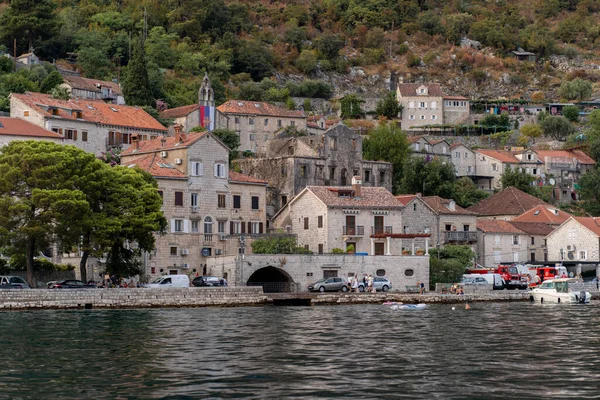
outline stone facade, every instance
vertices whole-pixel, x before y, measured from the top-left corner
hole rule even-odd
[[[443,103],[443,124],[463,124],[467,123],[470,116],[470,106],[469,101],[467,98],[460,96],[445,96]]]
[[[600,242],[598,234],[578,221],[579,216],[574,218],[570,218],[546,237],[548,256],[548,261],[553,262],[561,262],[565,263],[574,262],[600,262]],[[591,220],[591,217],[587,217],[582,220]]]
[[[429,125],[456,124],[466,123],[470,115],[470,108],[468,99],[460,96],[445,96],[442,91],[440,85],[436,83],[432,84],[405,83],[399,82],[396,90],[398,102],[403,106],[401,125],[403,129],[417,128]]]
[[[269,215],[273,215],[289,201],[307,186],[319,185],[336,185],[343,186],[350,185],[353,176],[361,176],[363,186],[371,187],[378,186],[391,190],[392,176],[392,165],[386,162],[362,160],[362,137],[346,126],[340,124],[328,130],[325,134],[300,137],[274,139],[267,142],[265,158],[252,158],[236,160],[235,164],[243,173],[269,182]]]
[[[528,247],[529,236],[521,233],[505,233],[495,232],[487,233],[477,229],[477,262],[486,267],[495,267],[501,263],[511,263],[526,262],[529,260]]]
[[[414,233],[421,234],[431,234],[431,245],[435,245],[439,242],[438,238],[439,234],[437,219],[438,219],[437,214],[424,202],[419,194],[407,203],[401,212],[401,233],[414,234]]]
[[[458,143],[451,146],[451,160],[455,168],[456,173],[457,177],[471,177],[477,175],[476,164],[476,153],[462,143]]]

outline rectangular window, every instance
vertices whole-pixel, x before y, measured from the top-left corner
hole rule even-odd
[[[191,193],[190,200],[190,206],[193,207],[198,207],[198,193]]]
[[[183,192],[179,191],[176,191],[175,194],[175,206],[183,206]]]
[[[294,127],[295,125],[295,121],[290,121],[290,126]]]
[[[531,245],[535,245],[535,237],[533,236],[531,236]]]
[[[455,152],[455,158],[461,159],[460,158],[460,152]]]
[[[224,194],[218,194],[218,208],[226,208],[226,195]]]
[[[583,251],[583,250],[579,252],[579,259],[582,260],[586,260],[587,258],[587,251]]]
[[[472,173],[472,166],[467,166],[467,171],[468,173]]]
[[[267,126],[268,124],[268,118],[265,118],[264,121],[264,126]]]
[[[218,221],[218,233],[223,234],[225,233],[225,228],[226,222],[224,221]]]
[[[364,173],[364,181],[366,182],[370,182],[371,180],[371,171],[367,170],[365,170]]]
[[[218,163],[214,165],[214,176],[220,178],[224,178],[225,176],[225,164]]]
[[[513,235],[512,240],[513,245],[519,245],[520,243],[520,236],[518,235]]]
[[[77,141],[77,130],[67,129],[66,128],[65,135],[65,139]]]
[[[413,115],[409,115],[409,119],[412,120],[416,119],[415,118],[415,116]]]
[[[231,221],[230,224],[230,234],[240,234],[241,232],[241,222],[238,221],[238,222]]]
[[[249,125],[254,125],[254,118],[249,118]]]
[[[463,225],[463,231],[465,232],[469,232],[470,230],[470,225]]]
[[[235,124],[239,124],[240,122],[240,118],[237,116],[234,118]]]
[[[23,112],[23,116],[26,117],[28,117],[30,115],[30,111],[26,110]]]
[[[452,225],[450,224],[445,224],[445,231],[451,231],[452,229]]]
[[[191,170],[192,168],[191,175],[194,176],[202,176],[203,174],[203,162],[193,161],[191,163]]]
[[[432,118],[430,119],[435,120],[437,119],[437,116],[436,115],[432,115]]]
[[[279,119],[277,122],[277,126],[280,127],[282,127],[282,120]]]
[[[413,203],[413,211],[417,211],[417,203]]]
[[[251,199],[251,209],[254,210],[258,210],[259,208],[259,197],[257,196],[252,196]]]
[[[300,177],[305,178],[307,177],[307,166],[303,165],[304,166],[300,166]]]
[[[385,171],[380,171],[379,176],[379,182],[383,184],[384,182],[385,184]]]
[[[236,209],[240,209],[241,207],[241,196],[237,195],[234,195],[233,198],[233,208]]]
[[[323,228],[323,216],[318,216],[318,228]]]
[[[191,223],[191,232],[194,233],[198,233],[199,231],[199,221],[197,220],[192,220]]]
[[[174,232],[183,232],[183,220],[179,219],[175,219],[177,220],[174,220]]]
[[[425,115],[421,115],[420,118],[421,120],[425,120]]]
[[[253,234],[258,234],[263,232],[260,232],[260,223],[258,222],[251,222],[250,227],[250,233]]]
[[[288,200],[287,196],[283,195],[281,197],[281,205],[282,207],[287,204]]]
[[[466,151],[464,154],[464,158],[467,159],[468,158],[468,154]]]
[[[256,139],[256,135],[254,134],[249,134],[249,140],[251,141],[255,141]]]
[[[318,254],[323,254],[324,250],[324,248],[323,244],[318,244]]]
[[[304,219],[304,228],[305,230],[309,229],[309,219],[310,218],[306,217]]]
[[[494,171],[498,171],[498,167],[496,163],[493,163],[492,166],[492,170]]]
[[[178,255],[178,248],[174,246],[171,246],[170,249],[170,255],[174,256]]]
[[[330,138],[329,145],[330,143],[330,149],[332,150],[336,150],[337,148],[337,139],[335,138]]]
[[[86,131],[82,131],[82,140],[83,142],[87,142],[88,140],[88,132]]]

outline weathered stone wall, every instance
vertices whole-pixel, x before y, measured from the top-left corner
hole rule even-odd
[[[599,240],[597,235],[572,218],[547,236],[548,261],[554,262],[567,261],[592,261],[596,262],[600,261]],[[573,254],[573,259],[568,258],[569,249],[569,245]],[[585,260],[580,256],[586,255]],[[561,258],[561,249],[564,255]]]
[[[495,267],[500,263],[527,262],[529,254],[527,250],[529,237],[528,235],[519,235],[519,244],[513,245],[513,234],[499,233],[484,233],[478,229],[477,234],[478,239],[477,244],[477,262],[486,267]]]
[[[260,287],[222,288],[191,288],[178,288],[152,289],[142,288],[120,289],[43,289],[21,290],[0,290],[0,309],[29,309],[44,308],[48,309],[77,308],[136,308],[159,307],[188,307],[257,305],[267,303],[267,298]]]

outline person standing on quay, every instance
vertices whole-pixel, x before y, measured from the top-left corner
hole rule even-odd
[[[358,293],[359,292],[359,288],[358,277],[357,279],[355,274],[355,277],[352,282],[352,288],[354,292]]]

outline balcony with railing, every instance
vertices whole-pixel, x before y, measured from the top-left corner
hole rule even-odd
[[[469,231],[445,231],[444,236],[445,242],[477,242],[477,233]]]
[[[392,226],[372,226],[371,229],[371,233],[372,235],[387,234],[392,234],[393,232]]]
[[[204,234],[204,241],[203,245],[206,246],[210,246],[214,245],[214,241],[217,237],[217,235],[211,234]]]
[[[364,236],[364,226],[343,226],[343,235],[346,236]]]

